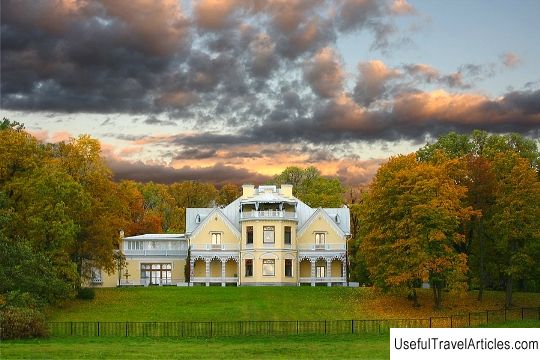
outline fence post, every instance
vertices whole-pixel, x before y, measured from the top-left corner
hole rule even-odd
[[[70,335],[73,335],[73,322],[71,322],[70,325]]]
[[[128,337],[128,323],[126,320],[125,325],[125,337]]]
[[[430,317],[429,320],[429,327],[432,328],[432,317]]]
[[[453,328],[453,316],[452,315],[450,316],[451,328]]]
[[[97,325],[97,335],[99,338],[100,334],[100,323],[98,320]]]
[[[327,322],[325,319],[324,323],[325,335],[327,332]]]
[[[210,337],[212,337],[213,333],[213,322],[210,322]]]
[[[486,324],[490,323],[489,322],[489,310],[486,310]]]
[[[507,320],[507,310],[505,307],[504,312],[504,322],[508,321]]]
[[[471,314],[469,311],[468,318],[468,325],[470,328],[471,324]]]
[[[299,334],[299,322],[297,319],[296,324],[296,333]]]
[[[354,334],[354,320],[355,319],[351,320],[351,333]]]
[[[522,306],[521,311],[521,319],[524,320],[524,309]]]

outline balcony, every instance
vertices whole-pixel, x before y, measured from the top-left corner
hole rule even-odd
[[[285,220],[297,220],[297,213],[290,211],[268,210],[264,210],[260,211],[252,210],[253,211],[242,212],[240,215],[240,220],[266,219]]]
[[[127,256],[166,256],[183,257],[187,256],[187,250],[169,249],[132,249],[130,250],[125,248],[124,253]]]
[[[299,244],[298,246],[298,250],[301,251],[345,251],[346,249],[346,244],[336,243],[327,243],[325,244]]]
[[[189,280],[193,283],[237,283],[238,281],[238,277],[193,277]]]
[[[299,279],[299,283],[344,283],[346,282],[346,278],[344,277],[300,277]]]
[[[239,244],[192,244],[191,246],[191,250],[194,251],[238,251],[239,249]]]

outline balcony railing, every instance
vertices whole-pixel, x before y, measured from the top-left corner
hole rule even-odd
[[[265,219],[275,219],[296,220],[297,218],[297,213],[289,211],[269,210],[265,210],[257,211],[253,210],[251,211],[242,212],[240,216],[241,220],[258,219],[262,218]]]
[[[192,251],[238,251],[239,249],[239,244],[192,244],[191,247]]]
[[[333,251],[337,250],[341,250],[345,251],[346,250],[346,246],[345,244],[335,243],[327,243],[325,244],[299,244],[298,246],[298,250],[303,251],[318,251],[333,250]]]
[[[339,282],[346,282],[346,281],[345,277],[300,277],[299,280],[300,283],[312,283],[310,282],[318,283]]]
[[[132,250],[125,249],[123,254],[130,256],[187,256],[187,250],[169,249],[130,249]]]
[[[238,277],[193,277],[189,280],[194,283],[207,283],[205,282],[212,283],[224,283],[222,282],[230,283],[234,282],[235,284],[238,280]]]

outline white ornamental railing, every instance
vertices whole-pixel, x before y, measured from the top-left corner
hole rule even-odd
[[[317,283],[338,282],[346,282],[346,281],[345,277],[300,277],[299,280],[300,283],[308,283],[313,282]]]
[[[239,244],[192,244],[191,246],[191,250],[194,251],[235,251],[239,250]]]
[[[123,251],[125,255],[134,256],[187,256],[187,250],[181,250],[159,249],[149,249],[127,250],[127,249]]]
[[[261,218],[268,219],[288,219],[293,220],[297,219],[297,213],[289,211],[269,210],[263,210],[259,211],[254,210],[241,213],[241,219],[257,219]]]
[[[207,282],[212,283],[233,282],[237,282],[239,278],[235,277],[191,277],[190,281],[199,283],[202,282],[206,283]]]
[[[327,243],[325,244],[299,244],[298,246],[298,250],[303,251],[301,250],[308,251],[329,250],[346,250],[346,244],[336,243]]]

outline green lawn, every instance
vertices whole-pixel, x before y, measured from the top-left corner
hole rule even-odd
[[[287,337],[268,337],[193,339],[152,338],[56,338],[45,340],[11,341],[0,346],[1,359],[94,359],[185,358],[233,358],[237,359],[254,358],[312,358],[316,356],[320,358],[358,358],[381,359],[389,357],[388,336],[377,335],[360,338],[349,335],[345,336],[320,335],[314,336],[300,336]]]
[[[418,292],[423,307],[413,308],[404,296],[379,294],[370,288],[320,287],[195,287],[152,287],[150,288],[123,288],[97,289],[95,300],[77,300],[58,308],[50,309],[48,316],[51,321],[220,321],[253,320],[322,320],[351,319],[408,318],[423,318],[490,309],[500,309],[504,303],[504,294],[500,292],[486,292],[486,299],[481,303],[476,302],[476,293],[471,293],[452,302],[448,299],[443,310],[433,311],[431,304],[430,292],[426,290]],[[515,306],[540,306],[540,294],[528,293],[516,293],[515,298]]]
[[[172,338],[116,337],[99,338],[95,337],[59,337],[41,340],[6,341],[0,344],[0,358],[6,359],[128,359],[171,358],[232,358],[236,359],[257,358],[288,358],[389,359],[389,335],[367,334],[369,335],[312,335],[237,337],[176,339]],[[490,324],[489,327],[540,327],[540,321],[513,321],[503,324]]]

